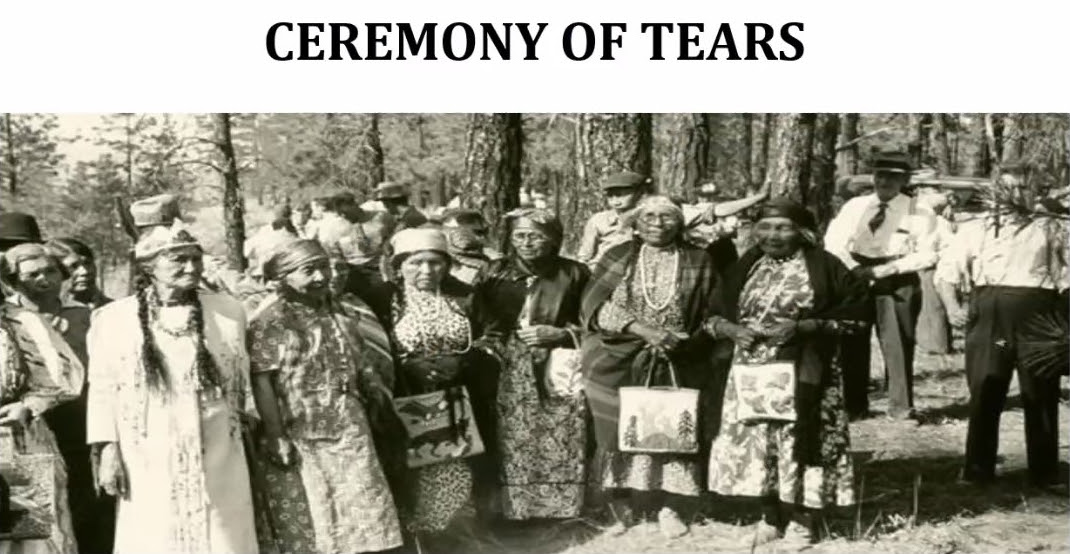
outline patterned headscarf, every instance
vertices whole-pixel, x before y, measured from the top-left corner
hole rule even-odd
[[[801,204],[788,198],[779,197],[768,200],[760,209],[758,220],[769,218],[785,218],[791,220],[796,226],[800,234],[808,245],[812,246],[817,244],[817,225],[813,214]]]
[[[537,229],[545,233],[553,244],[552,250],[556,252],[560,249],[563,239],[564,232],[562,223],[554,214],[545,209],[529,208],[522,208],[507,213],[506,217],[512,222],[513,227],[519,219],[525,219],[533,223]]]
[[[328,254],[318,241],[311,239],[298,239],[277,247],[272,255],[264,264],[264,277],[270,280],[276,280],[280,279],[290,272],[295,270],[309,263],[328,259]]]

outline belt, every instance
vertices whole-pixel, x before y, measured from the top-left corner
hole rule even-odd
[[[899,256],[877,257],[869,257],[854,253],[851,253],[851,257],[860,265],[867,267],[882,265],[891,262],[900,258]]]

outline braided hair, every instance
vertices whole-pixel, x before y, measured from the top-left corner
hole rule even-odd
[[[151,327],[151,322],[159,305],[151,278],[142,267],[135,277],[136,296],[138,305],[137,313],[142,339],[140,351],[140,363],[149,387],[158,391],[168,391],[171,387],[170,377],[166,373],[160,353],[155,343]],[[195,367],[199,389],[218,387],[222,382],[217,365],[207,349],[204,334],[204,324],[203,307],[195,289],[188,292],[191,306],[191,320],[196,343]]]

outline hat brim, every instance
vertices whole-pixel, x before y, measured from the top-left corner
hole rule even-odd
[[[912,174],[912,171],[908,169],[899,167],[878,167],[874,169],[874,173],[908,174]]]

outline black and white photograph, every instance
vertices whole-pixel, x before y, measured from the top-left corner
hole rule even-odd
[[[1067,552],[1070,398],[1068,226],[1070,219],[1070,113],[3,113],[0,122],[0,522],[0,553],[273,553],[929,552]]]

